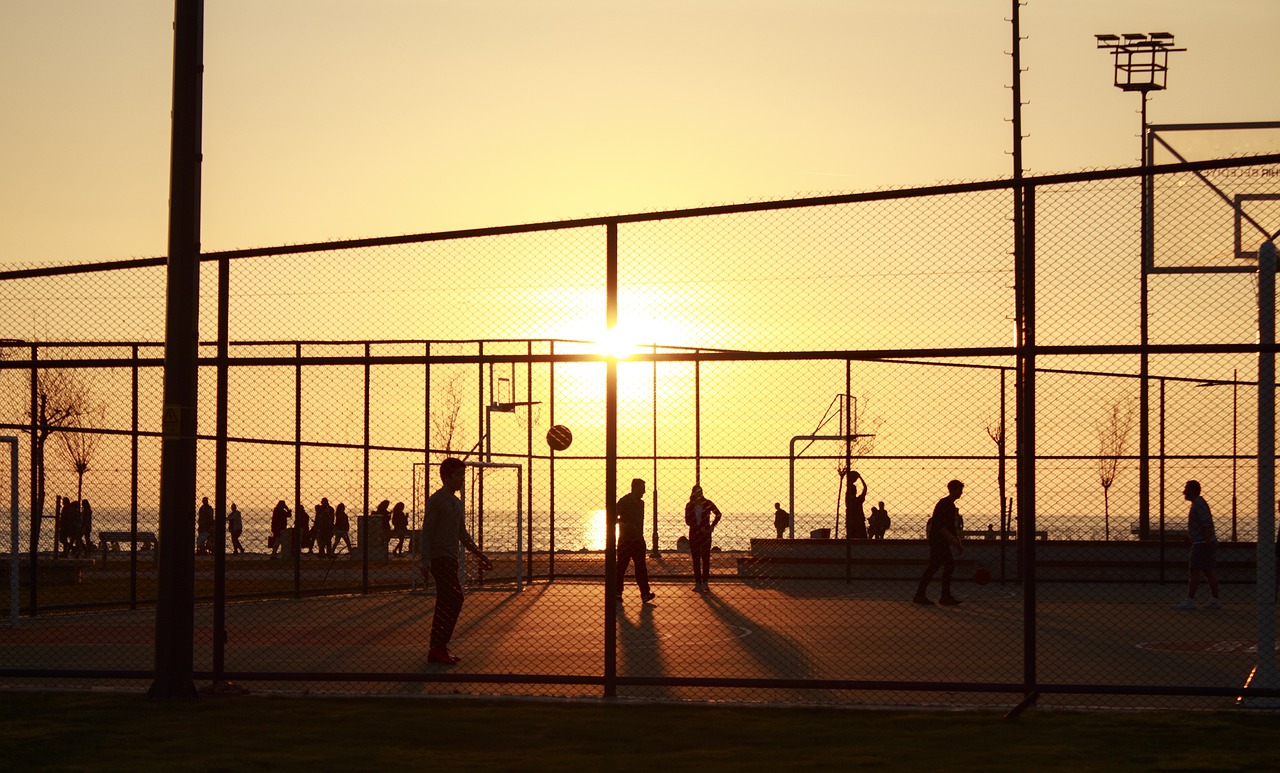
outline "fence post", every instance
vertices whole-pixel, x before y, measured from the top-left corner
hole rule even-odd
[[[148,696],[159,699],[190,699],[197,696],[193,680],[194,618],[194,519],[192,515],[196,484],[199,334],[200,206],[204,5],[202,0],[175,0],[173,100],[171,157],[161,474],[159,569],[155,635],[155,676]]]
[[[617,689],[616,616],[615,597],[620,589],[616,569],[616,538],[614,524],[616,513],[618,421],[618,367],[616,358],[606,353],[606,468],[605,495],[606,509],[605,592],[604,697],[615,697]],[[618,239],[616,223],[608,223],[607,228],[607,283],[606,320],[607,328],[612,331],[617,323],[618,283]]]
[[[1036,625],[1035,533],[1036,525],[1035,362],[1036,358],[1035,329],[1035,187],[1025,186],[1022,226],[1023,237],[1018,262],[1018,286],[1020,318],[1018,347],[1017,444],[1018,528],[1018,546],[1020,551],[1024,600],[1023,621],[1023,680],[1024,698],[1018,710],[1031,706],[1037,698],[1036,655]]]
[[[1259,248],[1258,287],[1259,320],[1258,405],[1258,463],[1257,482],[1258,532],[1256,546],[1256,664],[1244,686],[1275,689],[1280,686],[1280,676],[1277,672],[1275,652],[1276,646],[1275,606],[1276,602],[1275,516],[1277,503],[1275,497],[1275,353],[1276,337],[1275,316],[1277,249],[1273,241],[1268,241]],[[1242,704],[1258,708],[1273,708],[1280,704],[1280,698],[1272,697],[1242,699]]]

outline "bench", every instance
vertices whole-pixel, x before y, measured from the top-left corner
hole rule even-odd
[[[990,530],[964,530],[960,533],[962,538],[980,538],[990,540],[995,540],[1004,537],[1014,541],[1017,537],[1016,531],[999,531],[992,529]],[[1043,540],[1047,540],[1047,530],[1036,530],[1034,533],[1036,539]]]
[[[121,543],[134,545],[135,541],[133,533],[129,531],[99,531],[98,538],[105,558],[108,551],[121,552]],[[138,531],[136,537],[136,543],[138,550],[147,551],[155,551],[158,546],[158,540],[153,532],[147,531]]]

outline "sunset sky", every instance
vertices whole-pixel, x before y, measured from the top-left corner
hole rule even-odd
[[[203,246],[208,250],[396,234],[1006,176],[1010,175],[1010,3],[1005,0],[653,0],[641,4],[600,0],[207,0],[205,40]],[[0,259],[2,263],[100,260],[163,255],[166,245],[173,4],[172,0],[6,0],[0,8],[0,155]],[[1153,123],[1280,119],[1273,95],[1280,73],[1273,35],[1280,8],[1273,0],[1033,0],[1023,10],[1026,165],[1033,174],[1135,164],[1138,152],[1138,97],[1113,88],[1111,57],[1094,49],[1094,32],[1170,31],[1188,51],[1173,56],[1169,90],[1152,99]]]

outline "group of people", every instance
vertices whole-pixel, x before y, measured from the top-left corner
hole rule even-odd
[[[883,540],[891,524],[884,501],[880,501],[872,508],[869,519],[864,513],[864,505],[867,494],[866,480],[856,470],[848,473],[849,486],[846,492],[846,535],[852,539],[864,539]],[[775,502],[774,524],[777,539],[785,538],[787,531],[792,527],[791,514],[782,508],[779,502]],[[862,484],[860,494],[857,489],[858,482]],[[842,477],[846,474],[842,471]]]
[[[333,557],[339,544],[345,543],[347,551],[351,552],[350,521],[344,502],[332,507],[327,498],[323,498],[314,508],[314,521],[308,514],[305,507],[299,503],[297,515],[293,519],[294,550],[298,552],[304,551],[326,557]],[[271,521],[271,534],[268,539],[272,558],[284,550],[284,534],[290,530],[290,520],[294,515],[281,499],[273,509]]]
[[[635,578],[643,603],[650,603],[656,596],[649,585],[646,559],[647,547],[643,533],[645,480],[637,478],[632,480],[630,492],[618,499],[615,509],[614,521],[618,524],[618,536],[616,552],[616,570],[617,586],[614,594],[619,602],[623,599],[622,589],[628,567],[633,565]],[[687,541],[691,558],[695,592],[708,592],[713,531],[721,521],[722,513],[716,504],[705,496],[701,485],[694,485],[685,508],[685,520],[688,531]]]
[[[845,493],[846,509],[846,536],[851,539],[864,539],[883,540],[891,524],[884,501],[880,501],[873,507],[869,518],[865,515],[864,506],[867,495],[867,483],[857,470],[851,470],[847,472],[848,485]],[[861,483],[861,492],[858,491],[858,483]]]
[[[197,512],[197,555],[212,554],[212,539],[215,525],[213,509],[206,496]],[[226,519],[227,534],[231,537],[233,555],[246,552],[240,540],[243,529],[243,517],[236,504],[232,503]]]
[[[92,531],[93,512],[89,501],[85,499],[78,501],[57,495],[55,505],[55,528],[56,540],[67,557],[88,557],[94,546]]]
[[[287,532],[295,537],[294,549],[325,557],[333,557],[340,545],[345,545],[347,552],[351,552],[350,521],[344,502],[333,507],[326,497],[313,507],[314,518],[302,504],[298,506],[296,516],[283,499],[277,502],[271,517],[271,531],[268,540],[271,556],[275,557],[285,551],[285,536]],[[396,555],[407,554],[406,543],[412,537],[404,502],[398,502],[393,507],[389,500],[382,500],[370,515],[381,517],[384,533],[399,540],[393,551]],[[214,510],[205,496],[197,513],[197,554],[212,554],[214,527]],[[245,553],[240,537],[243,531],[243,514],[233,502],[227,516],[227,531],[231,539],[233,553]],[[83,508],[89,507],[85,500]]]

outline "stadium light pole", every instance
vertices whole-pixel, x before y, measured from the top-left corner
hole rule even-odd
[[[1167,83],[1169,53],[1186,50],[1174,47],[1174,36],[1166,31],[1149,33],[1095,34],[1096,47],[1113,55],[1114,85],[1123,91],[1141,94],[1140,163],[1145,169],[1150,163],[1150,145],[1148,136],[1147,105],[1149,92],[1165,90]],[[1140,464],[1139,519],[1139,539],[1147,539],[1150,535],[1150,403],[1149,376],[1148,273],[1153,262],[1151,204],[1151,179],[1144,174],[1141,178],[1141,209],[1140,332],[1141,346],[1140,363],[1139,460]]]

